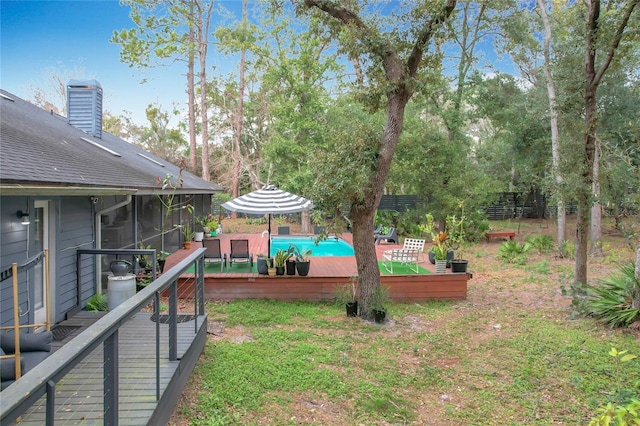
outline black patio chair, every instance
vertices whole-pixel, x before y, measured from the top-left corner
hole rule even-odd
[[[249,244],[248,239],[230,239],[230,244],[229,265],[228,270],[232,267],[234,262],[248,262],[252,270],[253,266],[253,257],[249,250]]]
[[[398,244],[399,239],[396,231],[395,227],[391,227],[387,234],[380,234],[376,235],[376,244],[380,244],[381,241],[392,242]]]
[[[290,227],[288,226],[279,226],[278,229],[278,235],[289,235],[290,233]]]
[[[221,240],[217,239],[206,238],[202,240],[203,246],[206,250],[204,257],[205,262],[211,261],[214,262],[220,262],[220,270],[223,271],[223,268],[226,268],[226,263],[227,255],[221,252],[220,241]]]

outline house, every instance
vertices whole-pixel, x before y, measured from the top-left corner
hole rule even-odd
[[[194,206],[194,214],[209,213],[212,195],[222,190],[219,186],[204,180],[113,135],[102,131],[102,88],[96,80],[84,81],[71,80],[67,87],[67,117],[63,117],[35,106],[4,90],[0,91],[0,266],[4,272],[13,263],[23,263],[31,256],[48,248],[49,258],[50,307],[49,320],[53,325],[83,308],[92,295],[105,289],[109,263],[113,260],[106,256],[92,256],[84,260],[78,275],[76,252],[80,249],[120,248],[135,249],[142,245],[172,253],[180,247],[182,237],[178,225],[193,220],[189,210],[176,207]],[[19,320],[21,324],[43,323],[46,319],[44,266],[40,265],[32,272],[19,274]],[[5,280],[0,290],[0,326],[14,325],[13,298],[10,280]],[[162,196],[175,197],[170,212],[161,200]],[[171,184],[163,188],[162,182],[169,174]]]

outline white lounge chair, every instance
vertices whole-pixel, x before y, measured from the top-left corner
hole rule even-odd
[[[396,262],[406,265],[415,273],[419,272],[418,260],[420,252],[416,249],[392,249],[384,252],[383,255],[382,265],[388,272],[393,273],[393,263]]]
[[[419,272],[418,263],[425,262],[425,259],[423,251],[426,240],[420,239],[406,238],[403,243],[403,249],[394,249],[383,251],[383,265],[388,272],[393,273],[393,262],[399,262],[403,264],[414,264],[415,269],[411,266],[409,266],[412,271]]]

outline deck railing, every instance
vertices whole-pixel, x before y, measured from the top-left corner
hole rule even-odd
[[[0,406],[0,424],[8,424],[13,422],[29,410],[42,396],[46,394],[46,425],[54,425],[56,385],[85,358],[102,344],[104,361],[102,365],[103,382],[103,420],[105,425],[118,425],[119,385],[118,350],[118,331],[139,312],[153,301],[153,313],[156,317],[155,336],[144,336],[155,340],[156,378],[156,401],[160,400],[160,372],[161,350],[160,327],[160,296],[166,293],[168,300],[168,341],[163,349],[168,350],[168,361],[176,361],[178,357],[178,328],[177,324],[178,300],[177,281],[181,274],[194,266],[195,280],[193,287],[194,333],[198,332],[198,316],[204,316],[204,257],[205,249],[197,249],[142,290],[119,305],[22,377],[2,393],[2,402]]]

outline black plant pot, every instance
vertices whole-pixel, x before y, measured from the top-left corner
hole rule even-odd
[[[378,310],[374,309],[373,311],[374,317],[374,321],[379,324],[384,322],[386,317],[386,311],[382,310]]]
[[[276,275],[284,275],[285,271],[285,267],[283,266],[276,266]]]
[[[268,270],[266,258],[261,257],[257,259],[257,270],[258,274],[267,275],[268,275]]]
[[[307,276],[309,271],[310,265],[310,261],[303,262],[299,261],[296,261],[296,268],[298,275],[303,276]]]
[[[358,302],[356,301],[352,302],[346,303],[346,313],[348,317],[356,317],[358,314]]]
[[[455,260],[451,261],[451,268],[453,273],[463,273],[467,272],[468,261],[466,260]]]
[[[297,262],[288,260],[286,263],[286,274],[289,275],[295,275],[296,269],[296,263]]]
[[[147,261],[145,260],[138,260],[138,264],[141,269],[146,269],[147,263]]]

